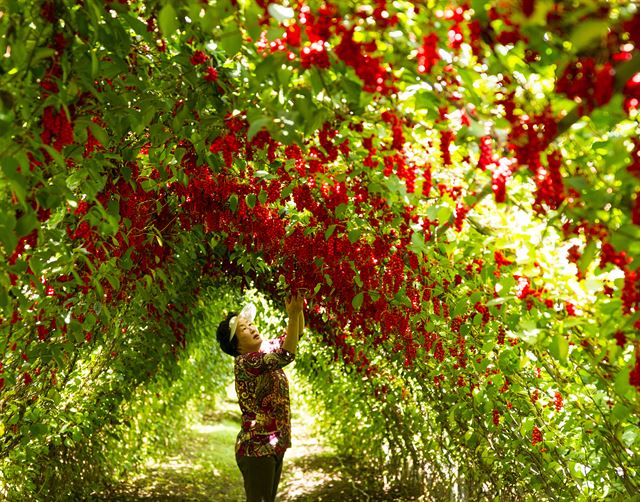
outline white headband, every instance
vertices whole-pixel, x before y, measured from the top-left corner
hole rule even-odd
[[[250,303],[243,307],[241,311],[238,315],[231,318],[229,322],[230,334],[229,340],[231,340],[235,335],[236,330],[238,321],[240,317],[252,322],[255,318],[256,312],[256,306]]]

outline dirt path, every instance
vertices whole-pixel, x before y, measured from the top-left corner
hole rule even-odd
[[[179,446],[162,460],[148,463],[137,473],[109,493],[101,495],[100,500],[127,501],[191,501],[244,502],[242,479],[236,465],[233,452],[235,439],[239,426],[236,414],[231,410],[209,416],[180,433]],[[277,502],[328,502],[367,501],[371,499],[357,489],[347,476],[342,476],[342,466],[335,454],[311,435],[304,423],[307,417],[293,415],[293,429],[294,445],[287,453]]]
[[[323,445],[315,438],[309,435],[308,429],[302,421],[294,419],[292,426],[293,446],[286,454],[283,476],[279,493],[278,502],[293,502],[370,501],[369,497],[359,491],[349,476],[345,475],[340,459],[327,447]]]

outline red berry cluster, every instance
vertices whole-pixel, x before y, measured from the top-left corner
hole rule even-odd
[[[556,412],[560,412],[562,410],[563,406],[563,399],[561,393],[558,391],[556,391],[554,397],[554,404]]]
[[[522,0],[521,3],[521,8],[522,12],[526,17],[530,17],[533,13],[535,9],[535,0]]]
[[[543,436],[541,430],[536,426],[534,426],[532,430],[532,435],[531,444],[534,446],[542,442],[543,440]]]
[[[474,308],[478,313],[482,315],[482,324],[485,325],[488,323],[491,318],[491,315],[487,306],[481,302],[477,302],[474,306]]]
[[[500,277],[501,273],[501,269],[506,266],[511,266],[514,262],[506,258],[503,253],[499,250],[494,250],[494,260],[497,266],[496,273],[496,277]]]
[[[248,124],[244,119],[233,117],[227,117],[225,123],[230,127],[229,132],[216,138],[211,144],[209,149],[211,153],[217,154],[222,153],[225,165],[230,169],[233,165],[234,157],[241,153],[245,144],[244,137],[237,134],[239,130],[241,130],[245,129]],[[236,124],[241,124],[239,128],[237,128]]]
[[[630,39],[636,47],[640,47],[640,11],[636,11],[635,15],[630,19],[623,23],[623,28],[628,34]]]
[[[496,39],[497,42],[503,45],[517,44],[520,41],[524,41],[525,43],[529,40],[520,32],[520,26],[513,21],[514,15],[510,8],[510,3],[504,2],[490,8],[488,14],[491,21],[500,20],[502,25],[504,28],[497,34]]]
[[[461,232],[463,224],[466,218],[466,216],[471,207],[467,206],[462,202],[457,202],[455,209],[455,217],[454,224],[456,231]]]
[[[465,41],[465,34],[467,34],[466,41],[471,47],[474,54],[479,58],[481,54],[481,46],[482,28],[477,19],[472,19],[468,22],[465,18],[465,14],[469,9],[468,3],[460,5],[448,5],[445,9],[436,11],[436,18],[444,22],[449,24],[447,32],[447,45],[450,49],[459,50]]]
[[[602,106],[610,101],[613,94],[615,80],[613,66],[608,62],[600,66],[597,65],[593,57],[583,58],[568,65],[556,83],[556,91],[564,94],[578,103],[578,111],[580,115],[590,113],[595,107]]]
[[[451,130],[447,129],[448,130],[440,130],[440,150],[442,157],[442,162],[444,166],[451,166],[452,162],[450,150],[450,146],[455,138],[455,134]]]
[[[625,269],[624,283],[621,295],[623,306],[622,308],[625,315],[632,314],[640,310],[640,268],[633,270]]]
[[[493,140],[491,136],[484,136],[480,138],[480,154],[478,162],[478,168],[484,171],[492,164],[494,163],[493,154]]]
[[[513,170],[513,165],[507,158],[502,158],[496,163],[489,164],[492,166],[492,190],[494,194],[495,200],[498,203],[504,203],[506,200],[506,183],[511,178]]]
[[[372,16],[378,26],[382,28],[386,28],[394,26],[398,23],[398,15],[394,13],[390,14],[388,5],[386,0],[375,0],[376,6],[373,11]],[[367,15],[363,13],[361,17],[366,17]]]
[[[627,113],[631,113],[632,111],[636,111],[640,109],[640,73],[636,73],[635,75],[631,77],[624,87],[623,92],[625,99],[623,104],[624,108]]]
[[[621,330],[617,330],[613,335],[616,341],[616,345],[623,348],[625,347],[627,339],[626,340],[626,335]]]
[[[445,355],[443,344],[441,339],[439,337],[435,345],[434,353],[434,357],[437,361],[441,362],[444,361]]]
[[[326,47],[326,42],[320,41],[309,42],[301,49],[300,60],[302,68],[309,68],[313,66],[325,69],[330,67],[330,63]]]
[[[417,72],[423,74],[429,74],[437,62],[441,59],[438,52],[438,39],[437,34],[433,33],[423,37],[423,44],[419,47],[417,55]]]
[[[209,82],[213,82],[217,81],[219,76],[218,73],[217,69],[214,68],[210,66],[206,68],[206,74],[203,79]]]
[[[193,54],[190,59],[190,63],[195,66],[203,64],[207,62],[209,58],[204,52],[200,50],[196,50]]]
[[[559,151],[554,151],[547,155],[547,167],[544,167],[541,163],[537,163],[533,166],[535,174],[534,179],[537,189],[533,206],[534,210],[541,213],[546,211],[546,208],[556,210],[565,199],[566,196],[560,168],[562,164],[562,157]]]
[[[301,29],[299,24],[294,23],[287,26],[286,31],[283,37],[286,41],[289,46],[293,47],[299,47],[301,44]]]
[[[388,109],[381,114],[381,119],[391,127],[392,138],[393,138],[390,148],[397,151],[402,151],[405,143],[405,137],[403,127],[404,122],[396,113]]]
[[[368,53],[375,48],[353,40],[354,29],[340,29],[342,35],[340,43],[335,47],[335,53],[341,61],[353,68],[358,76],[363,82],[363,91],[371,93],[379,93],[384,95],[389,94],[397,90],[397,89],[387,81],[392,78],[390,70],[382,66],[381,57],[373,57]]]
[[[83,155],[86,158],[92,155],[93,152],[102,150],[103,146],[99,140],[94,136],[90,128],[87,128],[87,140],[84,146],[84,150]]]
[[[340,22],[342,18],[339,16],[338,7],[329,2],[323,2],[314,15],[308,5],[301,5],[300,9],[299,20],[300,24],[304,26],[306,34],[310,41],[314,41],[321,40],[325,41],[329,39],[333,31]]]
[[[65,145],[73,144],[74,140],[72,124],[65,110],[61,108],[57,111],[51,106],[47,106],[44,110],[42,120],[43,130],[41,134],[41,140],[44,144],[53,146],[57,151],[61,151]]]
[[[538,389],[535,389],[531,395],[530,398],[531,401],[534,405],[539,399],[539,393]]]
[[[629,381],[630,385],[635,386],[640,393],[640,344],[637,343],[635,353],[635,363],[629,374]]]
[[[616,251],[614,247],[610,243],[606,241],[602,243],[599,267],[604,268],[610,263],[624,270],[626,269],[628,264],[630,264],[632,260],[625,251]]]
[[[528,166],[530,171],[535,175],[541,163],[541,152],[545,151],[557,134],[557,123],[550,108],[546,108],[542,113],[532,117],[525,114],[514,116],[512,107],[514,104],[511,97],[504,97],[505,116],[513,125],[508,137],[509,147],[513,152],[519,166]]]

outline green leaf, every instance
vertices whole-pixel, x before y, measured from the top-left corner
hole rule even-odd
[[[609,22],[605,20],[588,19],[577,23],[571,34],[570,39],[574,49],[577,53],[599,43],[602,38],[606,36],[609,28]]]
[[[274,54],[270,54],[259,63],[256,66],[254,73],[256,79],[260,80],[264,80],[268,76],[275,72],[276,69],[281,63]]]
[[[415,94],[415,106],[416,110],[422,110],[426,109],[428,110],[433,109],[437,109],[439,102],[437,98],[432,90],[422,90]]]
[[[212,32],[219,24],[220,18],[216,10],[218,9],[218,5],[214,6],[209,6],[206,10],[204,16],[200,17],[199,13],[202,6],[202,3],[197,4],[191,4],[191,10],[196,12],[192,12],[191,17],[198,20],[204,32]],[[224,12],[221,14],[224,15]]]
[[[245,9],[245,27],[248,31],[250,36],[254,39],[258,39],[260,35],[262,29],[260,25],[260,21],[263,12],[259,5],[255,2],[247,2]],[[218,7],[210,7],[210,9]]]
[[[30,434],[35,438],[43,435],[47,433],[48,431],[48,427],[46,424],[40,423],[34,423],[29,426],[30,431]]]
[[[227,58],[231,58],[241,50],[242,46],[242,35],[236,25],[230,24],[222,33],[218,41],[218,45],[225,51]]]
[[[90,74],[92,79],[94,79],[97,77],[99,68],[99,63],[97,55],[95,50],[91,50],[90,53],[91,64],[90,68],[91,68]]]
[[[526,437],[530,434],[532,429],[535,424],[535,418],[533,417],[525,417],[522,422],[520,429],[521,434]]]
[[[541,331],[541,330],[535,327],[536,323],[534,321],[532,325],[527,323],[521,323],[520,327],[521,329],[515,332],[516,336],[531,345],[537,344]]]
[[[509,295],[511,296],[493,298],[493,299],[489,300],[485,305],[488,307],[502,304],[515,298],[515,296],[513,295]]]
[[[4,243],[4,251],[7,256],[11,255],[17,246],[18,240],[14,231],[16,220],[14,215],[10,213],[4,213],[0,211],[0,243]]]
[[[263,115],[256,118],[252,120],[247,133],[248,139],[252,139],[262,128],[273,121],[272,117],[268,117]]]
[[[39,223],[35,213],[33,211],[29,211],[20,218],[17,221],[15,230],[18,237],[22,237],[27,235],[39,226]]]
[[[111,274],[106,276],[107,279],[114,291],[119,291],[120,289],[120,282],[119,278]]]
[[[325,231],[324,236],[325,240],[328,240],[329,238],[334,232],[336,228],[336,224],[331,224]]]
[[[597,250],[597,243],[596,239],[590,239],[582,255],[579,259],[577,263],[578,269],[583,273],[585,272],[590,264],[593,260],[596,254]]]
[[[160,11],[158,18],[158,24],[161,31],[164,37],[170,37],[179,27],[179,23],[176,12],[173,6],[168,2]]]
[[[627,448],[631,448],[637,440],[639,430],[638,427],[632,425],[625,428],[625,429],[621,436],[621,441]]]
[[[455,306],[453,310],[453,317],[456,317],[467,311],[469,306],[469,302],[467,297],[462,297],[457,301]]]
[[[335,212],[336,218],[340,219],[344,219],[346,216],[347,212],[349,208],[348,204],[342,203],[336,207]]]
[[[569,344],[568,342],[562,335],[556,334],[553,338],[549,346],[549,350],[552,355],[558,360],[564,363],[566,360],[568,354]]]
[[[293,73],[290,68],[282,64],[277,70],[276,74],[281,87],[286,90],[292,77]]]
[[[363,303],[364,298],[364,294],[365,293],[361,292],[354,297],[352,301],[352,305],[355,310],[359,310],[359,309]]]
[[[103,146],[107,146],[109,143],[109,137],[106,131],[101,127],[97,124],[93,122],[89,123],[89,127],[93,135]]]
[[[12,157],[5,157],[0,159],[0,167],[2,172],[9,181],[10,185],[16,196],[21,203],[25,202],[27,182],[25,178],[18,170],[20,166],[18,160]]]
[[[498,365],[502,372],[506,374],[511,374],[517,371],[519,364],[519,360],[518,356],[514,350],[510,349],[503,349],[499,356]]]
[[[10,304],[10,300],[8,292],[6,288],[1,286],[0,291],[0,312],[3,312]]]
[[[232,194],[229,199],[229,205],[232,212],[236,212],[238,205],[238,197],[236,194]]]
[[[140,184],[144,191],[147,192],[157,190],[158,186],[158,184],[156,180],[152,179],[143,180]]]
[[[342,78],[341,84],[350,103],[359,106],[360,96],[362,92],[362,85],[352,80],[347,78]]]
[[[424,238],[421,232],[417,231],[414,231],[411,236],[411,243],[410,248],[415,254],[419,255],[428,251]]]
[[[624,420],[631,414],[631,410],[620,402],[619,402],[617,403],[616,403],[612,410],[612,414],[620,421]]]
[[[245,198],[245,201],[247,205],[250,209],[254,208],[256,204],[257,198],[255,194],[251,193],[252,194],[248,194]]]
[[[362,231],[361,229],[355,229],[350,231],[348,235],[349,241],[353,244],[357,242],[360,238]]]
[[[438,208],[437,215],[437,220],[440,222],[445,222],[449,220],[453,213],[452,209],[448,206],[447,205],[443,205]]]
[[[631,385],[629,381],[630,369],[628,368],[623,368],[616,376],[614,384],[615,389],[618,395],[625,397],[631,390]]]
[[[151,43],[152,41],[151,35],[147,28],[147,25],[141,21],[137,18],[130,15],[130,14],[121,12],[118,16],[125,20],[128,25],[134,30],[136,34],[144,39],[147,43]]]
[[[88,174],[87,170],[82,170],[82,169],[71,173],[66,179],[66,183],[67,187],[71,190],[75,190],[79,187],[84,184]]]

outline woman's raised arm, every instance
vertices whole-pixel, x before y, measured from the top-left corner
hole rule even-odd
[[[304,303],[304,299],[297,293],[295,296],[291,296],[286,302],[286,308],[288,315],[287,333],[282,348],[293,354],[296,353],[298,341],[304,327],[303,307]]]

